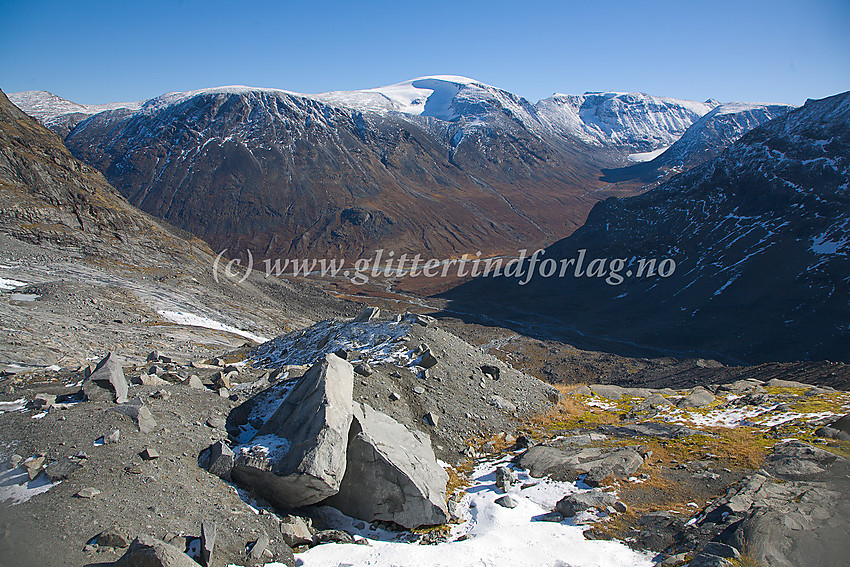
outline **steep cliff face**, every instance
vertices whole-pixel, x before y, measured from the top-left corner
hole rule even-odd
[[[535,278],[524,287],[509,279],[474,282],[454,294],[459,304],[485,305],[484,297],[506,309],[514,307],[528,317],[533,313],[552,324],[617,342],[635,343],[652,348],[713,353],[750,362],[807,358],[847,361],[850,262],[850,92],[807,104],[751,131],[715,159],[637,197],[607,200],[595,206],[583,228],[547,249],[544,257],[575,258],[577,250],[586,249],[587,258],[611,259],[623,258],[622,284],[607,285],[604,278],[561,278]],[[636,278],[638,258],[670,258],[676,262],[675,271],[666,277]],[[507,308],[503,297],[515,298]]]

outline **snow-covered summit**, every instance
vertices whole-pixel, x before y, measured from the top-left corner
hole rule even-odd
[[[451,121],[467,114],[463,108],[469,108],[470,101],[490,101],[489,109],[499,106],[515,105],[519,98],[499,89],[467,77],[451,75],[436,75],[420,77],[388,86],[352,91],[336,91],[314,95],[315,98],[332,105],[372,112],[396,112],[404,114],[426,116]]]

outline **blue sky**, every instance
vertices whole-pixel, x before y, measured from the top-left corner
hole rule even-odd
[[[469,76],[536,101],[552,94],[607,90],[633,91],[700,100],[783,102],[798,104],[850,89],[850,3],[846,0],[693,2],[689,0],[627,2],[559,1],[523,2],[403,1],[387,2],[229,2],[191,0],[163,2],[0,0],[0,88],[7,92],[42,89],[84,104],[139,100],[169,92],[232,84],[279,88],[307,93],[381,86],[428,74],[453,74]]]

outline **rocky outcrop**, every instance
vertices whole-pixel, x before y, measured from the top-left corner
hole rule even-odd
[[[352,416],[353,369],[350,363],[331,353],[310,368],[272,417],[264,424],[250,443],[240,448],[231,475],[239,483],[250,487],[281,508],[294,508],[319,502],[337,493],[346,468],[346,453]]]
[[[347,468],[338,494],[329,499],[327,503],[354,517],[368,521],[380,520],[392,522],[408,528],[446,523],[449,519],[445,492],[448,475],[437,463],[428,435],[410,431],[393,419],[367,405],[357,406],[349,440]]]

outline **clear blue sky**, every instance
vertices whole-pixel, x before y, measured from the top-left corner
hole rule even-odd
[[[125,2],[118,0],[0,0],[0,87],[6,92],[43,89],[75,101],[89,104],[146,99],[166,92],[232,84],[279,88],[306,93],[375,87],[430,74],[466,75],[537,101],[555,92],[580,93],[589,90],[643,91],[652,94],[700,100],[785,102],[797,104],[850,89],[850,4],[849,0],[772,1],[548,1],[478,2],[452,1],[244,2],[204,0]]]

